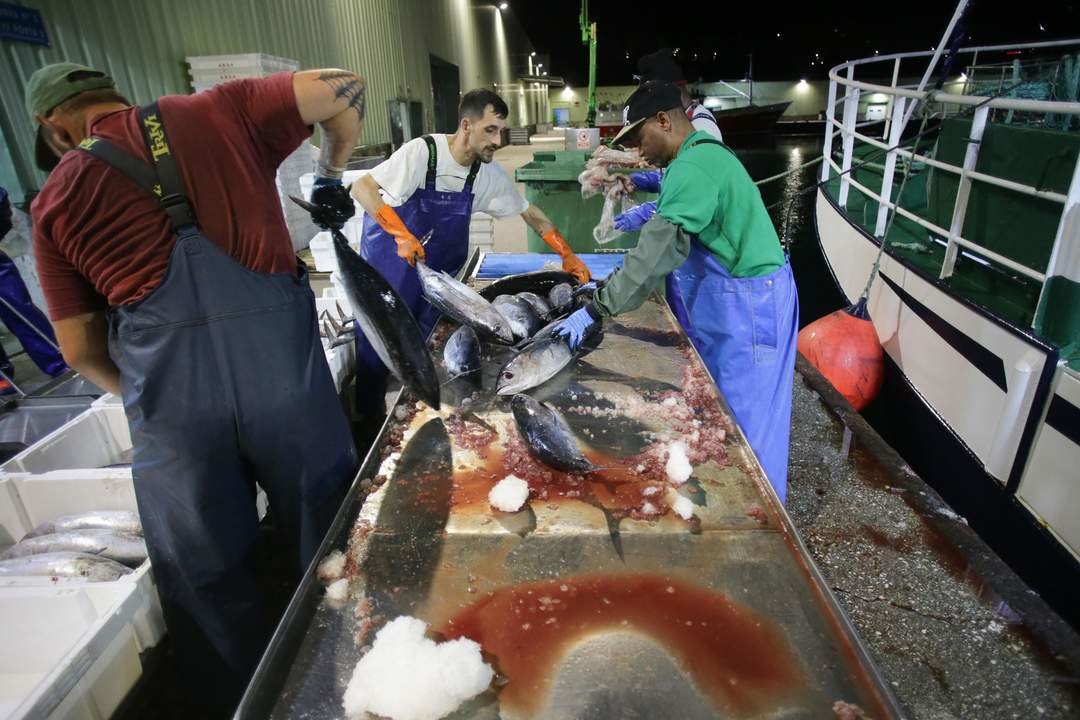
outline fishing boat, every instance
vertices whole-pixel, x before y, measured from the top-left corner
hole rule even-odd
[[[888,404],[892,427],[885,437],[1030,584],[1075,625],[1080,621],[1080,438],[1080,101],[1080,40],[963,48],[942,91],[896,84],[906,65],[933,66],[941,51],[875,56],[843,63],[831,69],[823,160],[816,200],[816,222],[821,249],[837,286],[851,303],[864,294],[876,262],[880,272],[867,292],[868,308],[886,356]],[[885,130],[872,136],[860,125],[860,102],[868,97],[889,104]],[[860,80],[893,76],[890,86]]]
[[[721,110],[713,110],[712,112],[725,139],[732,137],[772,133],[775,128],[777,122],[792,102],[786,101],[764,105],[751,105]]]

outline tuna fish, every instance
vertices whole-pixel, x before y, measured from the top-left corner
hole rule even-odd
[[[451,335],[444,347],[443,353],[444,363],[451,377],[458,377],[472,375],[478,380],[481,367],[480,358],[480,345],[478,337],[473,328],[463,325]]]
[[[464,325],[472,327],[481,337],[492,338],[505,343],[513,343],[513,334],[508,322],[489,302],[472,289],[445,273],[430,269],[422,262],[417,262],[417,269],[424,297],[444,315]]]
[[[23,540],[45,535],[86,530],[103,530],[142,536],[142,527],[137,513],[126,511],[89,511],[60,517],[50,521],[42,523],[24,536]]]
[[[0,560],[0,577],[11,576],[41,576],[48,577],[81,578],[94,582],[103,582],[114,581],[132,572],[130,568],[114,561],[100,556],[76,552],[55,552],[4,560]]]
[[[544,269],[537,271],[505,276],[483,288],[480,293],[484,298],[491,300],[505,294],[515,295],[522,292],[530,292],[545,295],[555,286],[562,283],[577,285],[577,281],[572,275],[561,270],[553,269]]]
[[[24,539],[0,555],[1,560],[58,552],[77,552],[106,558],[135,568],[148,558],[145,540],[139,535],[115,532],[110,530],[80,530],[33,537]]]
[[[440,388],[435,366],[419,326],[403,299],[377,271],[350,247],[340,231],[333,229],[332,234],[339,273],[345,286],[346,294],[353,308],[356,324],[386,367],[410,390],[421,400],[435,409],[439,409]],[[293,201],[310,212],[315,207],[307,202],[292,196]]]
[[[550,305],[554,314],[558,315],[568,311],[571,307],[574,301],[573,288],[568,284],[564,283],[555,286],[551,289],[548,296]]]
[[[528,303],[540,319],[545,322],[549,320],[552,310],[548,301],[535,293],[526,291],[517,294],[516,297]]]
[[[530,338],[541,328],[542,322],[528,303],[513,296],[500,296],[497,300],[503,301],[494,303],[494,307],[509,322],[515,340]]]
[[[500,395],[515,395],[538,386],[552,378],[571,362],[574,356],[565,339],[560,337],[553,337],[549,335],[537,338],[506,364],[500,372],[496,386],[496,392]]]
[[[526,395],[518,394],[510,402],[517,427],[531,454],[539,461],[557,470],[575,473],[588,473],[605,469],[597,466],[584,457],[571,430],[559,413],[553,408]],[[602,511],[613,547],[620,559],[624,558],[618,518],[590,489],[582,500]]]
[[[546,465],[565,472],[586,473],[599,469],[583,455],[571,430],[559,413],[549,405],[538,401],[524,394],[516,394],[510,402],[517,428],[525,440],[531,454]]]

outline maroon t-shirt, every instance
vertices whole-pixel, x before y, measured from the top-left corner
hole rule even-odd
[[[162,97],[158,102],[171,147],[203,233],[238,262],[257,272],[295,272],[296,260],[283,216],[275,180],[277,166],[311,133],[300,118],[292,85],[292,73],[280,73],[267,78],[234,81],[195,95]],[[150,293],[163,279],[175,238],[158,201],[118,171],[80,150],[66,153],[32,204],[34,249],[40,281],[53,321],[134,302]],[[104,114],[93,121],[88,133],[105,139],[151,164],[140,126],[136,107]]]

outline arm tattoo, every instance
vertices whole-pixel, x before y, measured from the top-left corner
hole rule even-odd
[[[346,99],[349,107],[354,109],[361,121],[365,118],[366,108],[366,83],[355,74],[344,71],[328,71],[320,74],[319,79],[326,83],[334,90],[336,99]]]

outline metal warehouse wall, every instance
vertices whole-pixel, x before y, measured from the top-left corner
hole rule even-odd
[[[32,163],[34,128],[24,109],[24,83],[40,66],[65,59],[86,64],[108,71],[132,102],[145,103],[163,94],[191,92],[185,61],[186,56],[261,52],[300,60],[301,68],[342,67],[360,72],[369,83],[369,112],[362,143],[390,142],[386,102],[394,98],[418,99],[424,103],[427,129],[432,127],[432,98],[429,53],[459,67],[462,92],[477,87],[510,84],[532,48],[512,10],[500,13],[493,4],[466,0],[81,0],[28,0],[18,3],[42,11],[52,47],[0,41],[0,126],[7,149],[0,147],[0,179],[17,200],[44,180]],[[513,126],[539,121],[525,106],[511,102]]]

